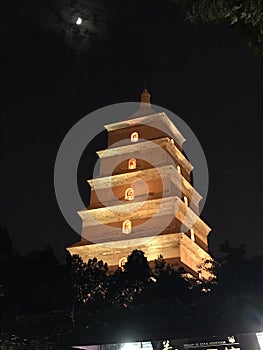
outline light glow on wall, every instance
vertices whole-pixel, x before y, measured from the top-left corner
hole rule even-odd
[[[127,234],[131,233],[132,227],[132,222],[129,220],[125,220],[122,225],[122,233]]]
[[[136,163],[136,159],[135,158],[131,158],[130,160],[129,158],[128,165],[128,169],[131,170],[136,169],[137,164]]]
[[[134,199],[134,190],[131,188],[127,188],[125,191],[125,200],[129,200],[129,201]]]
[[[127,257],[124,257],[120,259],[119,262],[119,267],[123,270],[124,270],[124,266],[127,261]]]
[[[138,142],[139,136],[138,132],[134,132],[132,133],[130,139],[131,137],[131,142]]]
[[[178,164],[176,167],[176,168],[179,174],[181,174],[181,168]]]
[[[188,205],[188,199],[185,195],[184,197],[184,202],[187,207]]]

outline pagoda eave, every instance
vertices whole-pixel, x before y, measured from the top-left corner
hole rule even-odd
[[[198,227],[198,230],[203,237],[207,237],[211,230],[209,226],[202,221],[199,216],[194,213],[178,196],[148,200],[143,203],[133,201],[111,207],[107,207],[78,211],[79,216],[83,219],[83,226],[90,227],[100,225],[110,225],[115,222],[121,222],[127,219],[127,213],[130,220],[143,219],[149,219],[153,217],[157,217],[168,216],[177,218],[186,228],[191,229],[194,225]]]
[[[178,265],[184,267],[188,267],[191,273],[196,272],[199,266],[206,261],[211,259],[210,255],[183,233],[172,233],[170,234],[133,239],[123,242],[118,241],[93,244],[85,244],[73,247],[68,247],[67,250],[72,254],[79,254],[85,262],[95,257],[99,260],[107,261],[110,268],[114,270],[119,264],[119,260],[129,255],[134,248],[144,251],[149,262],[153,261],[159,257],[161,251],[164,259],[168,262],[173,261]],[[209,277],[210,273],[206,275]]]
[[[114,190],[114,188],[122,186],[128,186],[135,182],[139,180],[146,183],[149,181],[156,181],[160,180],[164,184],[167,178],[177,187],[179,192],[187,196],[192,200],[196,206],[202,198],[202,197],[191,185],[182,175],[178,173],[177,169],[173,165],[169,165],[156,168],[151,168],[144,170],[135,171],[123,174],[118,174],[110,176],[100,177],[89,180],[88,181],[92,191],[100,191],[109,189]],[[110,203],[107,204],[110,205]]]
[[[108,132],[109,132],[130,127],[135,126],[141,124],[146,125],[150,125],[157,128],[163,129],[172,137],[174,137],[177,142],[182,146],[185,141],[185,139],[179,131],[170,120],[164,112],[160,112],[162,113],[151,114],[153,115],[148,115],[133,119],[131,119],[115,123],[107,125],[104,125]]]
[[[137,153],[149,151],[154,151],[158,149],[158,148],[162,148],[167,151],[170,155],[176,159],[181,166],[185,168],[188,172],[192,172],[193,168],[192,164],[186,159],[179,149],[175,145],[171,143],[171,140],[167,137],[156,139],[155,140],[139,142],[135,144],[124,145],[119,147],[114,147],[99,151],[96,152],[101,159],[109,157],[119,156],[120,154],[125,155],[133,154],[134,157]]]

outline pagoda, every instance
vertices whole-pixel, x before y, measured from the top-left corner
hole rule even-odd
[[[129,254],[135,249],[143,250],[151,266],[160,254],[170,264],[176,268],[183,267],[191,276],[200,277],[200,265],[211,258],[208,252],[208,235],[211,229],[200,219],[199,204],[202,197],[193,187],[191,183],[191,172],[193,167],[183,153],[183,144],[185,139],[165,113],[156,113],[151,106],[150,95],[146,88],[141,95],[141,101],[139,110],[126,120],[104,126],[108,133],[108,148],[97,152],[100,159],[100,176],[87,181],[91,187],[90,206],[78,212],[82,220],[82,236],[80,241],[67,248],[71,255],[77,254],[85,261],[94,257],[107,263],[110,271],[123,266]],[[204,271],[202,277],[206,278],[208,273]]]

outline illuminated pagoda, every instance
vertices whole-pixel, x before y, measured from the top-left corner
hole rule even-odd
[[[211,259],[208,250],[208,236],[210,229],[199,217],[199,203],[202,197],[191,185],[191,172],[193,167],[183,154],[182,147],[185,139],[164,112],[158,114],[152,109],[149,93],[145,88],[141,95],[140,109],[128,119],[105,126],[108,132],[108,149],[97,152],[100,159],[100,176],[88,181],[91,188],[90,204],[88,208],[78,212],[82,220],[82,236],[79,242],[67,248],[71,254],[78,254],[85,261],[95,257],[107,263],[111,271],[124,264],[129,254],[135,249],[143,250],[151,266],[161,254],[166,261],[177,268],[182,267],[193,276],[200,277],[200,266],[206,259]],[[208,274],[203,272],[203,277]]]

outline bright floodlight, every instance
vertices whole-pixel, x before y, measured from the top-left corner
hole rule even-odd
[[[82,23],[82,18],[78,17],[75,23],[78,25],[81,25]]]
[[[261,350],[263,350],[263,332],[259,332],[261,333],[256,333],[258,342]]]
[[[125,343],[121,348],[121,350],[138,350],[138,347],[136,343]]]

